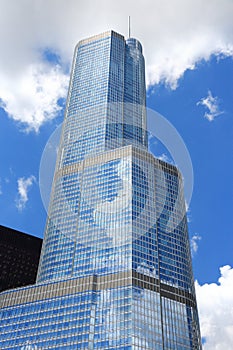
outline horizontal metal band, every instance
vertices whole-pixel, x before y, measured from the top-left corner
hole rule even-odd
[[[129,146],[120,147],[113,150],[105,151],[96,155],[87,157],[85,160],[66,166],[56,171],[55,178],[74,173],[81,171],[87,167],[92,166],[113,160],[114,160],[120,157],[132,156],[136,158],[142,159],[143,161],[147,161],[154,165],[157,168],[163,171],[179,177],[179,179],[183,179],[177,167],[171,164],[165,162],[155,157],[149,152],[147,150],[143,150],[131,145],[127,145]]]
[[[135,271],[125,271],[117,273],[99,276],[94,275],[51,283],[33,285],[4,292],[0,294],[0,304],[1,308],[10,307],[18,305],[40,301],[48,299],[70,295],[91,290],[96,291],[121,287],[131,286],[135,286],[160,293],[161,296],[196,308],[195,296],[188,292],[172,286],[159,282],[159,280],[153,277],[142,274]]]
[[[133,271],[133,285],[160,293],[162,297],[163,297],[182,303],[192,307],[197,308],[195,296],[188,292],[182,289],[163,283],[159,281],[159,279]]]

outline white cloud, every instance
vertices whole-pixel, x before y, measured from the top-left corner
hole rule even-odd
[[[193,255],[197,252],[198,248],[198,242],[202,239],[200,235],[196,234],[192,236],[190,241],[191,251],[192,255]]]
[[[0,195],[2,195],[3,194],[2,189],[2,187],[1,182],[2,182],[0,177]]]
[[[192,222],[192,218],[191,209],[189,206],[189,205],[186,200],[185,198],[185,206],[187,218],[187,222],[189,223]],[[190,244],[192,244],[191,241]]]
[[[95,2],[88,0],[84,2],[72,0],[55,0],[35,2],[27,0],[20,0],[13,2],[6,0],[0,0],[1,9],[0,16],[0,42],[1,46],[0,65],[0,97],[8,113],[16,120],[27,124],[28,128],[36,130],[49,119],[53,119],[58,109],[57,100],[61,97],[65,96],[67,64],[70,64],[75,44],[81,39],[106,30],[113,29],[127,36],[127,16],[131,15],[131,29],[132,35],[138,38],[143,44],[147,70],[147,81],[149,85],[163,81],[175,89],[178,80],[187,69],[194,69],[197,63],[202,59],[207,60],[214,54],[222,58],[233,54],[233,0],[214,0],[210,1],[194,0],[163,0],[148,0],[128,1],[99,0]],[[42,51],[49,49],[57,54],[60,58],[60,66],[52,68],[43,59]]]
[[[218,116],[224,113],[224,112],[220,110],[219,105],[219,100],[217,96],[215,97],[214,98],[211,92],[212,91],[208,91],[208,96],[204,98],[202,98],[198,103],[197,101],[197,105],[201,105],[208,109],[208,112],[205,113],[204,117],[208,119],[210,122],[212,121]]]
[[[18,193],[17,197],[15,201],[17,209],[20,211],[22,211],[25,207],[26,204],[28,200],[28,192],[32,186],[36,179],[32,174],[30,177],[26,178],[23,177],[18,179],[17,181],[18,187]]]
[[[164,153],[163,153],[160,155],[155,157],[165,162],[172,164],[174,164],[174,162],[169,156]]]
[[[161,155],[156,157],[159,159],[165,162],[168,162],[169,160],[168,156],[164,153]]]
[[[201,286],[196,281],[196,289],[200,323],[202,337],[205,339],[203,350],[231,350],[233,342],[233,268],[227,265],[220,268],[221,277],[219,278],[218,283],[205,284]]]
[[[10,181],[8,177],[5,178],[5,182],[7,185]]]
[[[0,104],[11,117],[15,120],[25,124],[27,131],[34,129],[37,133],[40,126],[46,121],[53,119],[61,108],[57,103],[59,98],[64,98],[66,95],[68,83],[68,77],[61,71],[61,67],[57,65],[53,67],[47,64],[39,63],[38,64],[30,64],[20,77],[16,78],[16,84],[12,84],[12,86],[8,88],[9,82],[7,77],[3,78],[0,85],[0,94],[2,101]]]

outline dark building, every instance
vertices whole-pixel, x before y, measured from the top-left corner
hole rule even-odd
[[[42,243],[42,239],[18,231],[10,228],[6,227],[0,225],[0,292],[13,288],[21,287],[27,285],[35,283],[38,266]]]

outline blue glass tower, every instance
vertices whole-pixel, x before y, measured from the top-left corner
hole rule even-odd
[[[145,70],[141,44],[134,38],[127,39],[112,31],[79,42],[74,55],[64,123],[54,178],[47,222],[36,285],[1,293],[1,322],[0,349],[152,349],[201,349],[200,335],[191,261],[181,175],[176,167],[154,158],[147,150]]]

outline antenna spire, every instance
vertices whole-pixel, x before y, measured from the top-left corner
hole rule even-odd
[[[130,20],[130,16],[128,16],[128,35],[129,39],[131,35],[131,29]]]

